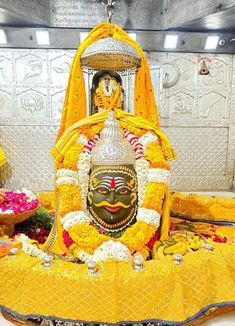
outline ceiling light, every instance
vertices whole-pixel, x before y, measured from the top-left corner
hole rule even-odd
[[[131,38],[135,41],[136,41],[136,33],[132,32],[128,33],[128,34],[130,37]]]
[[[85,40],[89,33],[90,32],[80,32],[80,43],[81,43]]]
[[[176,34],[167,34],[165,37],[164,48],[169,49],[175,49],[177,46],[178,39],[178,35]]]
[[[6,33],[4,29],[0,29],[0,44],[7,44],[7,38]]]
[[[46,30],[36,30],[36,36],[37,44],[40,45],[50,45],[50,41],[49,32]]]
[[[216,49],[217,45],[218,45],[219,37],[218,35],[209,35],[211,36],[207,36],[205,44],[205,49],[207,50],[211,50]]]

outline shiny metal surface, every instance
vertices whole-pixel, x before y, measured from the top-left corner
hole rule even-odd
[[[83,66],[98,70],[102,69],[113,70],[122,70],[134,68],[138,67],[140,63],[140,58],[138,54],[134,48],[128,44],[120,40],[111,37],[107,37],[99,40],[93,43],[87,47],[81,57],[81,62]]]
[[[108,115],[108,119],[104,123],[104,128],[101,130],[100,137],[92,151],[91,156],[92,154],[92,164],[95,165],[126,165],[131,164],[135,165],[136,157],[130,144],[123,136],[123,132],[120,128],[118,120],[115,117],[115,113],[111,110]]]
[[[235,54],[235,33],[218,33],[220,40],[226,40],[225,46],[219,46],[214,50],[205,50],[204,47],[208,33],[200,33],[178,32],[179,38],[177,49],[164,49],[164,43],[165,35],[169,32],[161,31],[136,31],[136,39],[137,41],[145,51],[171,52],[208,53],[226,53]],[[7,35],[8,44],[0,44],[0,48],[23,48],[36,49],[34,48],[43,49],[77,49],[80,43],[80,29],[72,29],[52,28],[48,29],[50,40],[50,45],[38,45],[36,41],[36,28],[20,28],[8,27],[4,28]],[[45,28],[41,29],[45,31]]]

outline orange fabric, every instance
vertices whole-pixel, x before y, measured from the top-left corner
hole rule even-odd
[[[123,41],[133,46],[141,57],[141,64],[137,71],[135,79],[134,108],[134,113],[150,121],[158,127],[159,125],[158,115],[154,97],[154,93],[151,80],[150,72],[145,55],[139,44],[130,38],[128,34],[123,29],[117,25],[108,23],[101,23],[94,28],[89,34],[85,40],[79,47],[75,55],[72,65],[69,78],[63,111],[60,128],[57,138],[57,142],[64,132],[72,125],[76,122],[86,117],[87,110],[86,105],[86,99],[85,86],[80,58],[85,49],[91,44],[100,39],[110,36]]]

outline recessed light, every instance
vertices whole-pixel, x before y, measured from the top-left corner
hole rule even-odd
[[[0,44],[7,44],[7,38],[6,33],[4,29],[0,29]]]
[[[165,37],[164,48],[169,49],[175,49],[177,46],[178,39],[178,35],[176,34],[167,34]]]
[[[80,43],[81,43],[85,40],[89,33],[90,32],[80,32]]]
[[[136,33],[132,32],[131,32],[127,34],[134,40],[135,42],[136,40]]]
[[[205,47],[203,47],[207,50],[211,50],[216,49],[217,45],[218,45],[219,37],[218,35],[209,35],[211,36],[207,36],[205,44]]]
[[[36,30],[36,36],[37,44],[40,45],[50,45],[50,41],[49,32],[46,30]]]

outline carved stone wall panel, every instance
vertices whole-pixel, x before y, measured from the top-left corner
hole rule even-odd
[[[62,87],[51,87],[50,90],[50,106],[51,110],[50,114],[51,118],[56,119],[58,119],[58,123],[61,118],[62,114],[64,101],[66,90],[66,88]]]
[[[53,86],[58,85],[67,85],[69,72],[70,72],[70,68],[75,52],[76,51],[69,50],[65,51],[57,50],[53,50],[48,54],[49,58],[49,68],[50,82],[51,82]]]
[[[167,60],[174,62],[178,67],[180,71],[180,77],[178,81],[174,86],[173,88],[183,88],[187,89],[187,88],[191,89],[195,88],[195,87],[197,83],[197,71],[198,73],[197,66],[197,54],[191,53],[187,53],[187,55],[183,55],[179,53],[168,53],[167,56]]]
[[[52,189],[53,187],[54,172],[53,161],[49,154],[52,147],[53,147],[55,138],[58,131],[58,126],[3,126],[0,128],[1,136],[1,141],[8,158],[9,166],[4,170],[2,172],[1,178],[3,186],[18,189],[23,187],[27,187],[34,190],[41,190]]]
[[[186,128],[188,127],[180,128],[170,127],[172,128],[163,128],[171,141],[177,154],[177,160],[171,163],[173,174],[173,176],[178,176],[187,177],[190,185],[190,177],[210,177],[216,179],[217,177],[224,176],[226,172],[227,155],[228,147],[228,128],[212,128],[208,127]],[[195,186],[192,183],[191,187]]]
[[[19,50],[15,52],[15,65],[16,83],[30,84],[28,85],[35,84],[43,84],[48,83],[48,77],[49,79],[48,71],[47,54],[47,50]]]
[[[48,110],[48,99],[47,88],[45,87],[39,87],[35,89],[31,88],[17,87],[16,90],[16,103],[17,117],[21,119],[27,119],[27,118],[31,119],[44,118],[48,118],[50,117],[50,113]]]
[[[207,75],[202,75],[198,74],[196,75],[198,80],[197,83],[199,88],[205,88],[210,87],[222,89],[229,87],[231,87],[232,67],[232,56],[230,55],[216,54],[211,55],[199,54],[198,57],[198,71],[200,70],[200,66],[204,60],[209,70],[209,74]]]
[[[7,86],[3,87],[4,86],[0,86],[0,114],[1,118],[11,118],[13,114],[12,108],[13,104],[13,89],[11,86]]]
[[[0,84],[7,84],[12,83],[13,79],[13,70],[12,59],[13,61],[12,54],[12,50],[5,49],[1,49],[0,60]]]
[[[183,89],[176,88],[172,89],[169,89],[167,93],[167,97],[164,98],[165,102],[168,107],[169,113],[169,118],[176,119],[181,118],[179,119],[186,118],[193,118],[194,113],[195,114],[197,102],[196,100],[197,96],[197,92],[193,89],[189,90],[190,89]]]
[[[198,100],[198,111],[197,109],[198,118],[203,119],[224,119],[229,118],[229,104],[230,98],[228,89],[221,89],[223,90],[215,89],[205,89],[201,88],[199,89]]]

